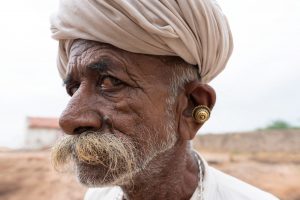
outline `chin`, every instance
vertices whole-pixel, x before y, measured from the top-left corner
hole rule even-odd
[[[121,172],[116,175],[116,173],[110,172],[108,168],[104,166],[100,165],[91,165],[84,163],[77,163],[75,167],[76,175],[79,182],[83,185],[89,187],[99,187],[118,186],[127,185],[132,183],[132,179],[133,175],[126,172]]]

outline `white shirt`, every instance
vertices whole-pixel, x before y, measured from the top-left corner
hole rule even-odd
[[[203,158],[201,158],[204,164],[205,172],[203,182],[203,199],[206,200],[280,200],[274,196],[255,187],[222,172],[216,169],[209,166]],[[114,187],[92,188],[89,188],[85,196],[84,200],[122,200],[123,192],[120,187]],[[198,200],[198,186],[190,200]]]

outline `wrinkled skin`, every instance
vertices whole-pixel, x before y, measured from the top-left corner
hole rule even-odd
[[[106,44],[83,40],[77,40],[73,43],[70,54],[68,77],[65,81],[68,94],[72,97],[70,101],[60,118],[60,125],[64,132],[71,135],[77,135],[89,130],[114,129],[113,133],[120,137],[130,138],[138,144],[137,151],[146,152],[152,137],[156,138],[160,141],[164,141],[168,138],[164,124],[170,121],[166,112],[167,100],[170,96],[170,85],[172,70],[172,63],[181,59],[174,57],[153,56],[131,53]],[[136,174],[133,178],[133,183],[120,185],[128,199],[189,199],[197,187],[199,175],[197,161],[192,152],[189,141],[195,136],[196,132],[202,125],[195,122],[191,116],[192,109],[197,105],[205,105],[212,108],[215,102],[215,95],[212,88],[196,80],[186,84],[185,88],[180,90],[171,108],[174,115],[173,121],[175,128],[176,142],[171,149],[159,154],[149,162],[143,172]],[[97,166],[84,166],[84,170],[88,170],[90,174],[97,173]],[[142,131],[145,126],[153,129],[154,135]]]

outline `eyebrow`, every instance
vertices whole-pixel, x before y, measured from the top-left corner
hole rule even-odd
[[[108,70],[108,66],[110,65],[110,61],[108,59],[102,58],[95,63],[88,65],[87,67],[91,69],[96,70],[100,72],[104,72]]]
[[[63,86],[70,84],[73,80],[72,76],[70,75],[72,74],[68,74],[64,80],[63,81]]]
[[[95,63],[93,63],[87,66],[89,68],[93,70],[96,70],[100,72],[106,72],[108,69],[109,63],[110,63],[108,59],[105,59],[103,58],[101,59]],[[71,74],[67,74],[66,78],[63,81],[63,86],[70,84],[73,80],[72,76]]]

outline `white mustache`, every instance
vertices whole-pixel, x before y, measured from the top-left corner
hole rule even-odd
[[[114,134],[108,133],[96,132],[88,131],[76,136],[67,136],[63,138],[53,147],[52,152],[52,162],[55,169],[59,170],[61,166],[62,166],[68,163],[72,160],[76,162],[92,165],[105,167],[112,172],[120,170],[127,170],[131,171],[136,164],[135,148],[133,144],[129,139],[116,137]]]

